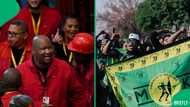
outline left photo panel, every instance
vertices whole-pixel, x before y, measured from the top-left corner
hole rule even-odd
[[[0,106],[5,107],[94,107],[94,31],[94,4],[94,0],[7,0],[5,1],[1,1],[0,6]]]

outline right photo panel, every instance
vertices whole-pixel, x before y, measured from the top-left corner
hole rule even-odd
[[[190,78],[189,80],[190,72],[190,27],[190,0],[96,0],[96,73],[96,103],[97,107],[190,107]]]

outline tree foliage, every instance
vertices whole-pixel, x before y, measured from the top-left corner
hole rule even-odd
[[[107,2],[105,10],[102,12],[97,13],[97,17],[96,19],[99,24],[100,21],[100,25],[102,23],[106,24],[106,29],[110,31],[112,31],[113,28],[116,28],[116,31],[122,33],[124,35],[125,35],[131,32],[138,32],[138,28],[137,27],[134,18],[135,20],[135,12],[139,3],[139,1],[143,1],[141,0],[109,0],[109,2]]]
[[[141,31],[150,31],[155,29],[166,28],[171,28],[174,24],[175,26],[188,25],[190,22],[190,13],[189,15],[190,7],[190,0],[145,0],[145,1],[139,4],[135,17],[136,22],[139,27],[140,29],[141,27]]]

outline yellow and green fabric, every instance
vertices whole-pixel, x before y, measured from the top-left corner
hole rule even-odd
[[[190,41],[188,41],[178,45],[159,51],[139,58],[111,65],[106,67],[106,74],[110,82],[115,95],[120,103],[121,107],[171,107],[172,97],[177,94],[182,90],[190,88]]]

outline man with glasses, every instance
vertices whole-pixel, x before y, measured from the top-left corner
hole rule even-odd
[[[14,20],[10,25],[7,32],[8,37],[8,41],[6,41],[0,44],[0,79],[5,69],[8,69],[6,68],[11,67],[16,68],[16,66],[22,63],[26,60],[30,58],[31,54],[31,49],[26,42],[28,37],[27,28],[26,24],[21,20]]]

